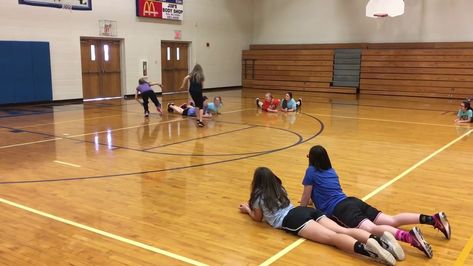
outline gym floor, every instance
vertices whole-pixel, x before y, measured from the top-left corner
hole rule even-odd
[[[301,181],[308,163],[306,155],[312,145],[321,144],[327,149],[346,193],[363,199],[390,215],[405,211],[431,214],[441,211],[447,212],[452,228],[452,240],[445,240],[442,234],[428,226],[419,225],[426,239],[433,246],[434,258],[429,260],[418,250],[403,244],[407,259],[399,265],[473,265],[473,258],[470,254],[473,243],[473,206],[471,168],[473,153],[473,128],[469,125],[457,125],[453,122],[460,100],[447,100],[393,97],[296,93],[295,98],[303,97],[303,107],[299,113],[277,114],[262,113],[255,107],[255,97],[263,97],[265,92],[252,90],[230,90],[207,93],[209,97],[222,95],[224,106],[222,114],[206,120],[206,127],[198,129],[194,119],[166,113],[160,117],[155,111],[148,120],[144,118],[142,108],[135,100],[116,100],[58,105],[11,106],[0,108],[0,236],[0,265],[70,265],[260,265],[376,265],[376,263],[344,253],[334,248],[303,240],[263,223],[257,223],[238,211],[238,204],[249,199],[250,185],[254,169],[259,166],[268,166],[281,178],[293,203],[297,205],[302,191]],[[169,102],[181,103],[187,101],[187,94],[160,97],[164,106]],[[275,91],[274,96],[282,97],[282,91]]]

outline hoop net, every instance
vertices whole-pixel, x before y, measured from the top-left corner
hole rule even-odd
[[[366,7],[366,16],[369,17],[376,18],[395,17],[404,14],[405,5],[403,0],[369,0],[369,1]]]
[[[69,0],[63,0],[61,1],[62,5],[62,9],[67,11],[68,10],[72,12],[73,8],[72,10],[73,6],[73,1]]]

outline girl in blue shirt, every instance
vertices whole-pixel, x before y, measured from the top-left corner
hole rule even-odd
[[[473,122],[473,111],[471,107],[470,102],[466,101],[465,101],[460,104],[460,109],[457,114],[457,118],[455,121],[455,122],[460,123],[468,123]]]
[[[284,99],[282,99],[281,104],[281,111],[286,112],[295,112],[301,107],[302,103],[302,99],[300,97],[296,102],[291,92],[287,92],[285,95]]]
[[[311,208],[298,206],[294,207],[290,201],[280,179],[269,169],[265,167],[260,167],[255,170],[251,187],[251,192],[249,202],[241,203],[239,207],[240,211],[247,214],[255,221],[260,222],[264,220],[274,228],[282,229],[288,232],[316,242],[334,246],[346,252],[359,254],[375,260],[386,265],[395,265],[396,261],[394,257],[386,250],[381,245],[386,245],[397,246],[402,250],[393,236],[388,233],[381,238],[370,234],[364,230],[343,228],[325,216],[318,210]]]
[[[220,109],[221,109],[223,105],[222,98],[219,96],[215,96],[217,97],[214,97],[213,101],[207,104],[206,109],[207,113],[216,114],[220,114]]]
[[[419,223],[424,224],[429,224],[442,232],[447,239],[450,239],[451,231],[447,218],[444,212],[440,212],[434,215],[428,215],[413,213],[402,213],[392,216],[385,214],[361,200],[355,197],[348,197],[344,194],[340,185],[339,178],[332,166],[327,152],[322,146],[318,145],[311,148],[308,156],[309,164],[303,181],[304,189],[301,201],[301,206],[307,206],[311,198],[315,206],[338,223],[350,228],[360,228],[379,236],[385,232],[389,232],[394,235],[397,240],[408,243],[424,252],[426,256],[430,258],[433,256],[431,247],[424,239],[420,230],[416,226],[408,232],[395,227],[406,225]],[[392,253],[398,260],[404,259],[404,254],[397,254],[394,250]]]

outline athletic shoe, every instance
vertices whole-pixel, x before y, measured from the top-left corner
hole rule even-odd
[[[206,125],[201,121],[197,121],[197,125],[200,127],[204,127]]]
[[[371,238],[370,237],[365,245],[365,251],[369,252],[369,257],[373,260],[387,265],[391,265],[392,266],[396,264],[396,260],[387,250],[383,249],[375,239]]]
[[[145,117],[149,117],[149,112],[147,110],[145,113]]]
[[[405,259],[405,255],[403,249],[395,238],[391,233],[386,231],[381,237],[381,241],[380,245],[386,250],[390,252],[396,259],[400,261]]]
[[[256,98],[256,105],[259,109],[260,105],[259,106],[260,99],[259,98]]]
[[[173,103],[168,103],[167,106],[167,111],[171,113],[175,111],[170,107],[175,104]]]
[[[299,98],[298,101],[300,103],[298,107],[299,109],[302,105],[302,98]]]
[[[157,111],[161,116],[163,113],[160,106],[158,108],[157,106]]]
[[[436,223],[432,226],[442,232],[447,239],[450,239],[451,235],[451,228],[447,219],[447,217],[445,213],[443,212],[439,212],[433,216],[435,222]]]
[[[409,231],[409,233],[412,239],[412,241],[411,246],[415,247],[424,252],[424,253],[428,258],[432,258],[433,256],[432,248],[431,248],[430,244],[426,241],[425,240],[419,228],[418,227],[414,227],[413,229]]]

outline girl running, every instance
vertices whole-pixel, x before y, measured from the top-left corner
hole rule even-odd
[[[326,217],[318,210],[306,207],[295,207],[291,204],[286,191],[282,184],[281,180],[269,169],[265,167],[260,167],[255,170],[251,188],[251,192],[249,202],[240,204],[240,211],[247,214],[255,221],[260,222],[264,220],[274,228],[283,229],[288,232],[316,242],[329,245],[334,246],[346,252],[359,254],[385,264],[390,265],[395,265],[396,261],[392,255],[380,245],[388,245],[402,251],[402,249],[392,235],[389,233],[384,234],[382,238],[374,236],[363,230],[357,229],[349,229],[341,227],[331,220]]]
[[[196,64],[193,69],[191,73],[186,76],[183,80],[181,87],[183,89],[187,86],[190,94],[195,105],[196,110],[197,124],[200,128],[205,126],[203,122],[204,102],[202,90],[203,90],[203,84],[205,79],[201,65]]]
[[[429,224],[442,232],[448,240],[451,236],[451,230],[446,216],[444,212],[440,212],[434,215],[428,215],[412,213],[401,213],[394,216],[387,215],[359,199],[355,197],[348,197],[344,194],[340,185],[339,178],[332,166],[327,152],[322,146],[318,145],[311,148],[308,156],[309,164],[303,181],[304,189],[301,200],[301,206],[307,206],[311,198],[315,206],[327,215],[346,227],[353,228],[360,228],[379,236],[386,232],[390,232],[398,240],[408,243],[424,252],[427,257],[432,258],[433,255],[431,247],[424,239],[419,227],[415,227],[408,232],[398,228],[399,226],[419,223],[424,224]]]
[[[149,108],[148,110],[149,98],[153,102],[157,109],[158,113],[162,114],[161,105],[154,92],[151,87],[157,85],[163,88],[162,84],[156,83],[152,83],[148,82],[145,78],[140,78],[139,81],[139,85],[136,89],[135,96],[135,98],[138,102],[138,98],[140,95],[143,100],[143,105],[145,117],[149,117]]]

